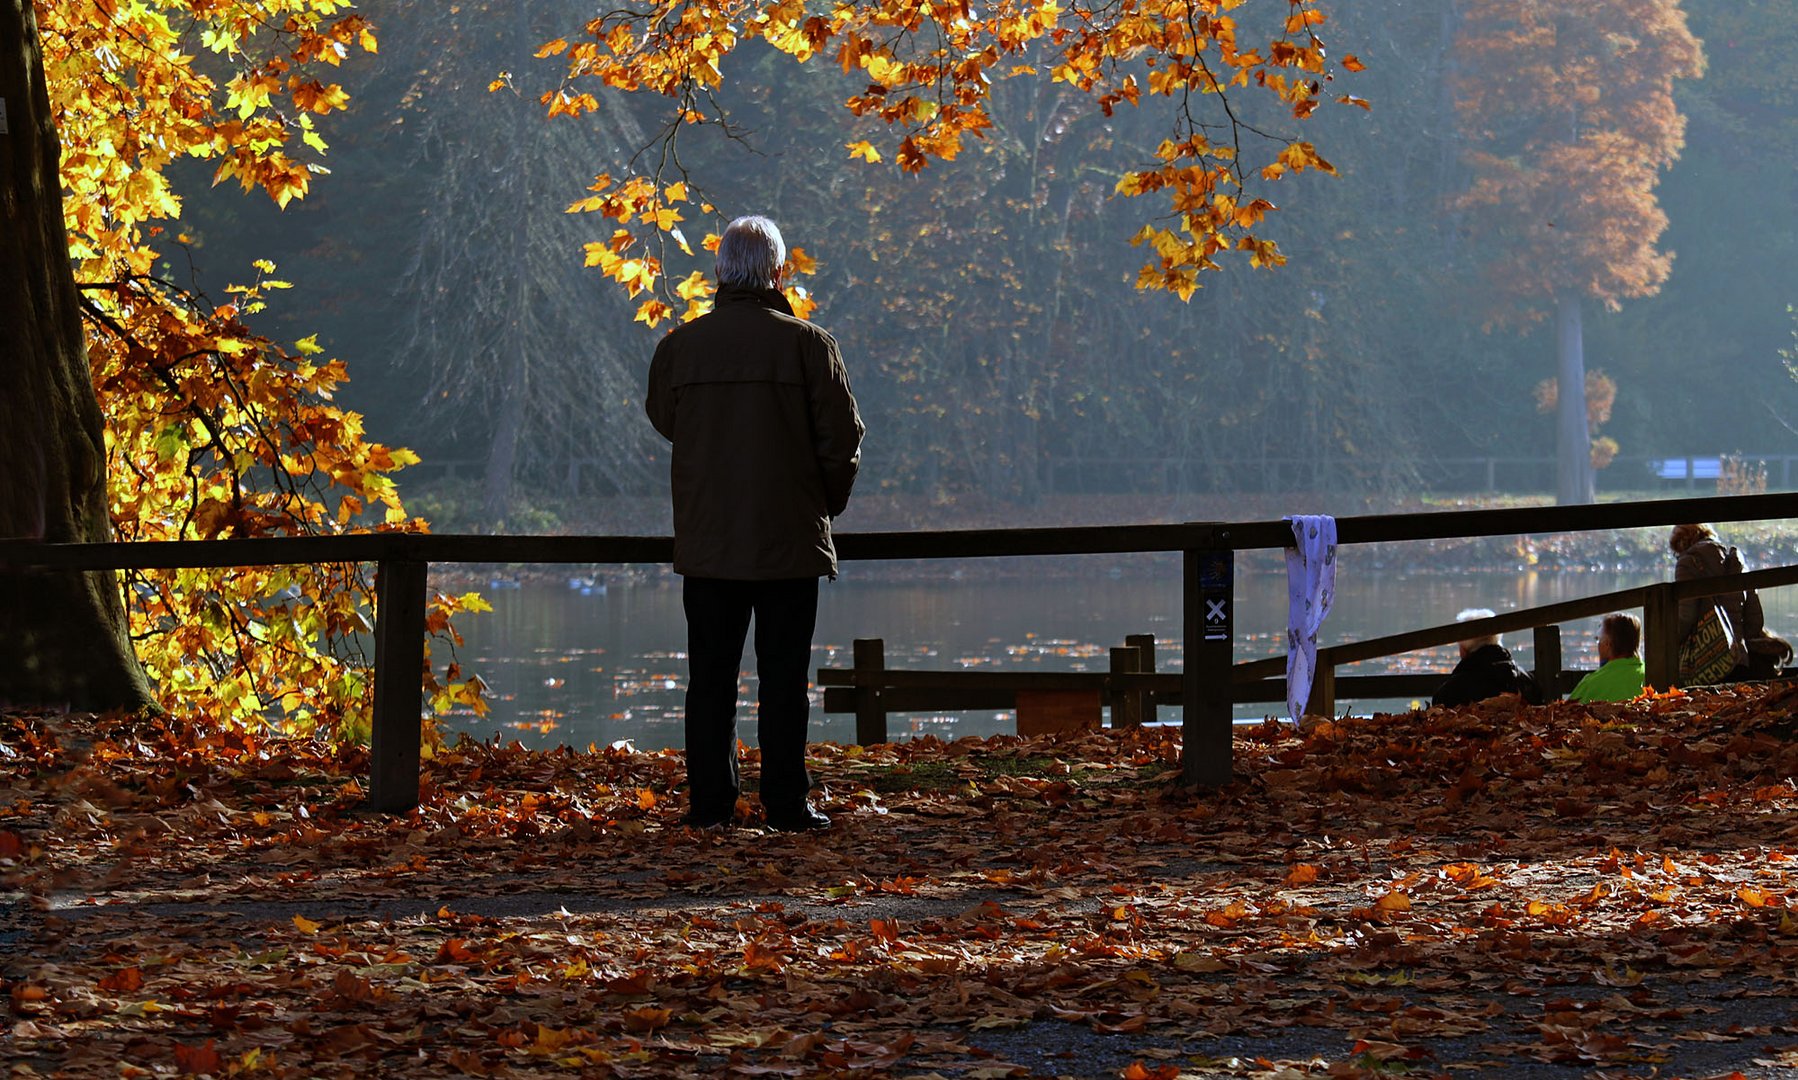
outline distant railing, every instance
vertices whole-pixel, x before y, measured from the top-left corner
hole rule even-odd
[[[373,723],[369,804],[379,811],[402,811],[417,805],[427,573],[430,563],[668,563],[673,553],[668,537],[459,536],[385,533],[298,538],[44,545],[30,540],[0,540],[0,566],[55,571],[249,566],[353,562],[377,564]],[[1232,698],[1241,673],[1233,669],[1234,552],[1285,548],[1292,537],[1288,521],[844,534],[836,542],[844,560],[896,560],[1156,552],[1182,553],[1183,671],[1177,676],[1135,674],[1150,689],[1176,677],[1183,706],[1183,775],[1189,783],[1217,787],[1231,779]],[[1487,536],[1544,534],[1674,525],[1693,522],[1782,519],[1798,515],[1798,495],[1779,494],[1573,506],[1345,517],[1337,520],[1339,545]],[[1666,658],[1677,653],[1675,612],[1678,599],[1786,580],[1784,568],[1738,578],[1644,587],[1655,686],[1672,684]],[[1547,615],[1514,611],[1488,620],[1398,634],[1415,648],[1449,643],[1478,630],[1522,629]],[[1368,642],[1325,650],[1330,663],[1340,663],[1377,643]],[[1581,610],[1612,604],[1613,595],[1567,603]],[[1400,652],[1388,638],[1378,647]]]

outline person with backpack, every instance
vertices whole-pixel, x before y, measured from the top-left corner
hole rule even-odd
[[[1679,603],[1680,677],[1683,684],[1722,682],[1772,678],[1793,654],[1792,645],[1765,630],[1764,610],[1756,592],[1750,589],[1728,592],[1711,597],[1683,600]],[[1674,581],[1682,581],[1744,574],[1746,567],[1736,547],[1725,547],[1709,525],[1691,524],[1673,527],[1668,546],[1676,557]]]

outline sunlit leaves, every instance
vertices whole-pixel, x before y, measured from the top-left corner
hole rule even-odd
[[[261,260],[254,280],[229,287],[223,304],[177,290],[159,270],[165,226],[182,212],[165,170],[182,156],[215,162],[214,182],[232,179],[284,206],[308,193],[327,145],[313,118],[345,109],[349,97],[331,69],[377,45],[369,23],[340,0],[268,0],[232,5],[109,0],[102,9],[72,0],[38,2],[45,70],[61,138],[65,218],[84,302],[94,383],[104,415],[111,514],[121,540],[163,540],[322,534],[369,528],[422,529],[403,509],[391,473],[417,461],[415,454],[368,440],[360,416],[331,404],[348,373],[309,336],[286,351],[248,324],[286,284]],[[296,730],[351,735],[366,731],[369,684],[359,639],[372,625],[372,590],[363,569],[353,566],[153,571],[132,577],[126,592],[131,631],[140,658],[167,709],[245,724],[284,722]]]
[[[1205,120],[1195,99],[1237,88],[1270,95],[1298,120],[1315,111],[1333,74],[1319,32],[1327,17],[1313,0],[1251,8],[1241,0],[1133,0],[1105,6],[1044,0],[1012,0],[981,9],[967,4],[858,0],[821,13],[795,0],[770,0],[749,9],[721,0],[642,0],[601,13],[574,35],[546,42],[538,56],[562,58],[564,83],[543,98],[551,116],[596,108],[584,84],[669,98],[669,140],[682,124],[724,120],[710,91],[722,87],[722,59],[746,41],[760,39],[802,63],[820,58],[864,82],[843,104],[850,113],[890,127],[885,147],[870,137],[848,141],[849,156],[867,164],[889,161],[904,173],[922,173],[934,161],[951,161],[992,129],[990,92],[997,81],[1034,76],[1075,88],[1108,116],[1119,104],[1139,105],[1146,94],[1170,101],[1178,137],[1166,143],[1158,165],[1125,173],[1116,188],[1123,197],[1157,194],[1166,200],[1172,223],[1138,285],[1190,296],[1202,271],[1220,268],[1219,254],[1244,251],[1252,266],[1278,265],[1284,257],[1255,231],[1273,204],[1243,191],[1249,177],[1264,181],[1307,170],[1334,171],[1307,141],[1242,127],[1232,111]],[[601,177],[589,197],[570,208],[611,216],[646,244],[681,218],[656,197],[657,177]],[[667,285],[648,275],[600,267],[630,294]],[[1250,219],[1219,209],[1218,199],[1256,203],[1262,210]],[[1250,15],[1261,36],[1252,46],[1239,40]],[[638,316],[654,323],[662,313],[645,302]],[[1267,156],[1247,163],[1238,158],[1244,147]],[[1363,68],[1351,55],[1341,62],[1345,71]],[[1337,94],[1336,99],[1366,108],[1365,100]]]

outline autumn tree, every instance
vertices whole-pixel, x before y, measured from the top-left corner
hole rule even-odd
[[[0,217],[0,327],[4,327],[6,355],[0,358],[0,400],[6,401],[7,421],[0,430],[0,536],[71,542],[109,540],[103,421],[88,368],[80,302],[69,257],[58,163],[61,151],[43,71],[37,21],[30,0],[0,1]],[[150,690],[132,652],[117,576],[102,572],[37,573],[0,568],[0,702],[66,702],[80,708],[139,708],[151,703]]]
[[[1463,7],[1456,100],[1467,135],[1472,184],[1460,200],[1480,241],[1497,318],[1526,321],[1554,313],[1557,344],[1557,497],[1563,503],[1592,502],[1594,487],[1585,387],[1582,312],[1587,301],[1615,310],[1623,300],[1655,294],[1669,274],[1672,256],[1655,246],[1668,222],[1653,194],[1659,171],[1671,165],[1682,145],[1684,121],[1673,99],[1673,80],[1701,75],[1703,55],[1676,0],[1600,0],[1572,5],[1544,0],[1471,0]]]
[[[4,176],[9,227],[8,295],[40,302],[8,315],[30,347],[8,362],[8,409],[17,420],[0,433],[0,462],[31,482],[6,488],[6,533],[48,539],[195,539],[329,533],[361,528],[422,529],[405,515],[390,474],[415,458],[364,438],[361,418],[330,403],[346,372],[307,339],[282,348],[247,325],[282,285],[269,266],[222,303],[179,289],[161,272],[168,227],[182,212],[168,169],[181,156],[212,160],[215,178],[264,192],[282,206],[306,193],[326,148],[313,119],[341,109],[348,95],[326,72],[376,43],[366,22],[334,0],[269,0],[224,8],[197,0],[39,0],[34,9],[6,0],[6,98],[33,101],[22,115],[31,138],[7,143]],[[261,723],[281,715],[300,727],[351,732],[366,724],[368,679],[354,636],[368,628],[373,589],[358,566],[156,572],[133,579],[124,613],[142,665],[163,706],[230,722]],[[10,646],[0,696],[16,701],[77,701],[93,708],[142,705],[145,697],[118,620],[116,574],[98,574],[63,588],[68,604],[5,605]],[[118,640],[117,661],[94,657],[97,644]],[[438,603],[438,623],[457,602]],[[469,696],[462,684],[439,694]]]

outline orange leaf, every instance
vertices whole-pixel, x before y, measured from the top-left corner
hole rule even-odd
[[[624,1023],[629,1030],[640,1032],[648,1032],[667,1025],[671,1021],[673,1013],[671,1009],[645,1006],[636,1009],[626,1010],[623,1014]]]
[[[1289,886],[1297,886],[1317,882],[1319,875],[1319,869],[1316,865],[1304,864],[1297,864],[1291,869],[1286,877],[1285,884]]]
[[[98,984],[101,989],[116,992],[134,992],[142,987],[144,980],[141,970],[136,966],[121,969],[102,979]]]
[[[177,1043],[173,1048],[178,1070],[185,1074],[213,1074],[223,1072],[224,1062],[215,1049],[215,1041],[209,1039],[203,1046],[193,1047]]]
[[[744,961],[745,967],[751,970],[764,970],[772,972],[779,972],[784,968],[786,961],[784,956],[777,951],[766,947],[758,942],[752,942],[745,948]]]

